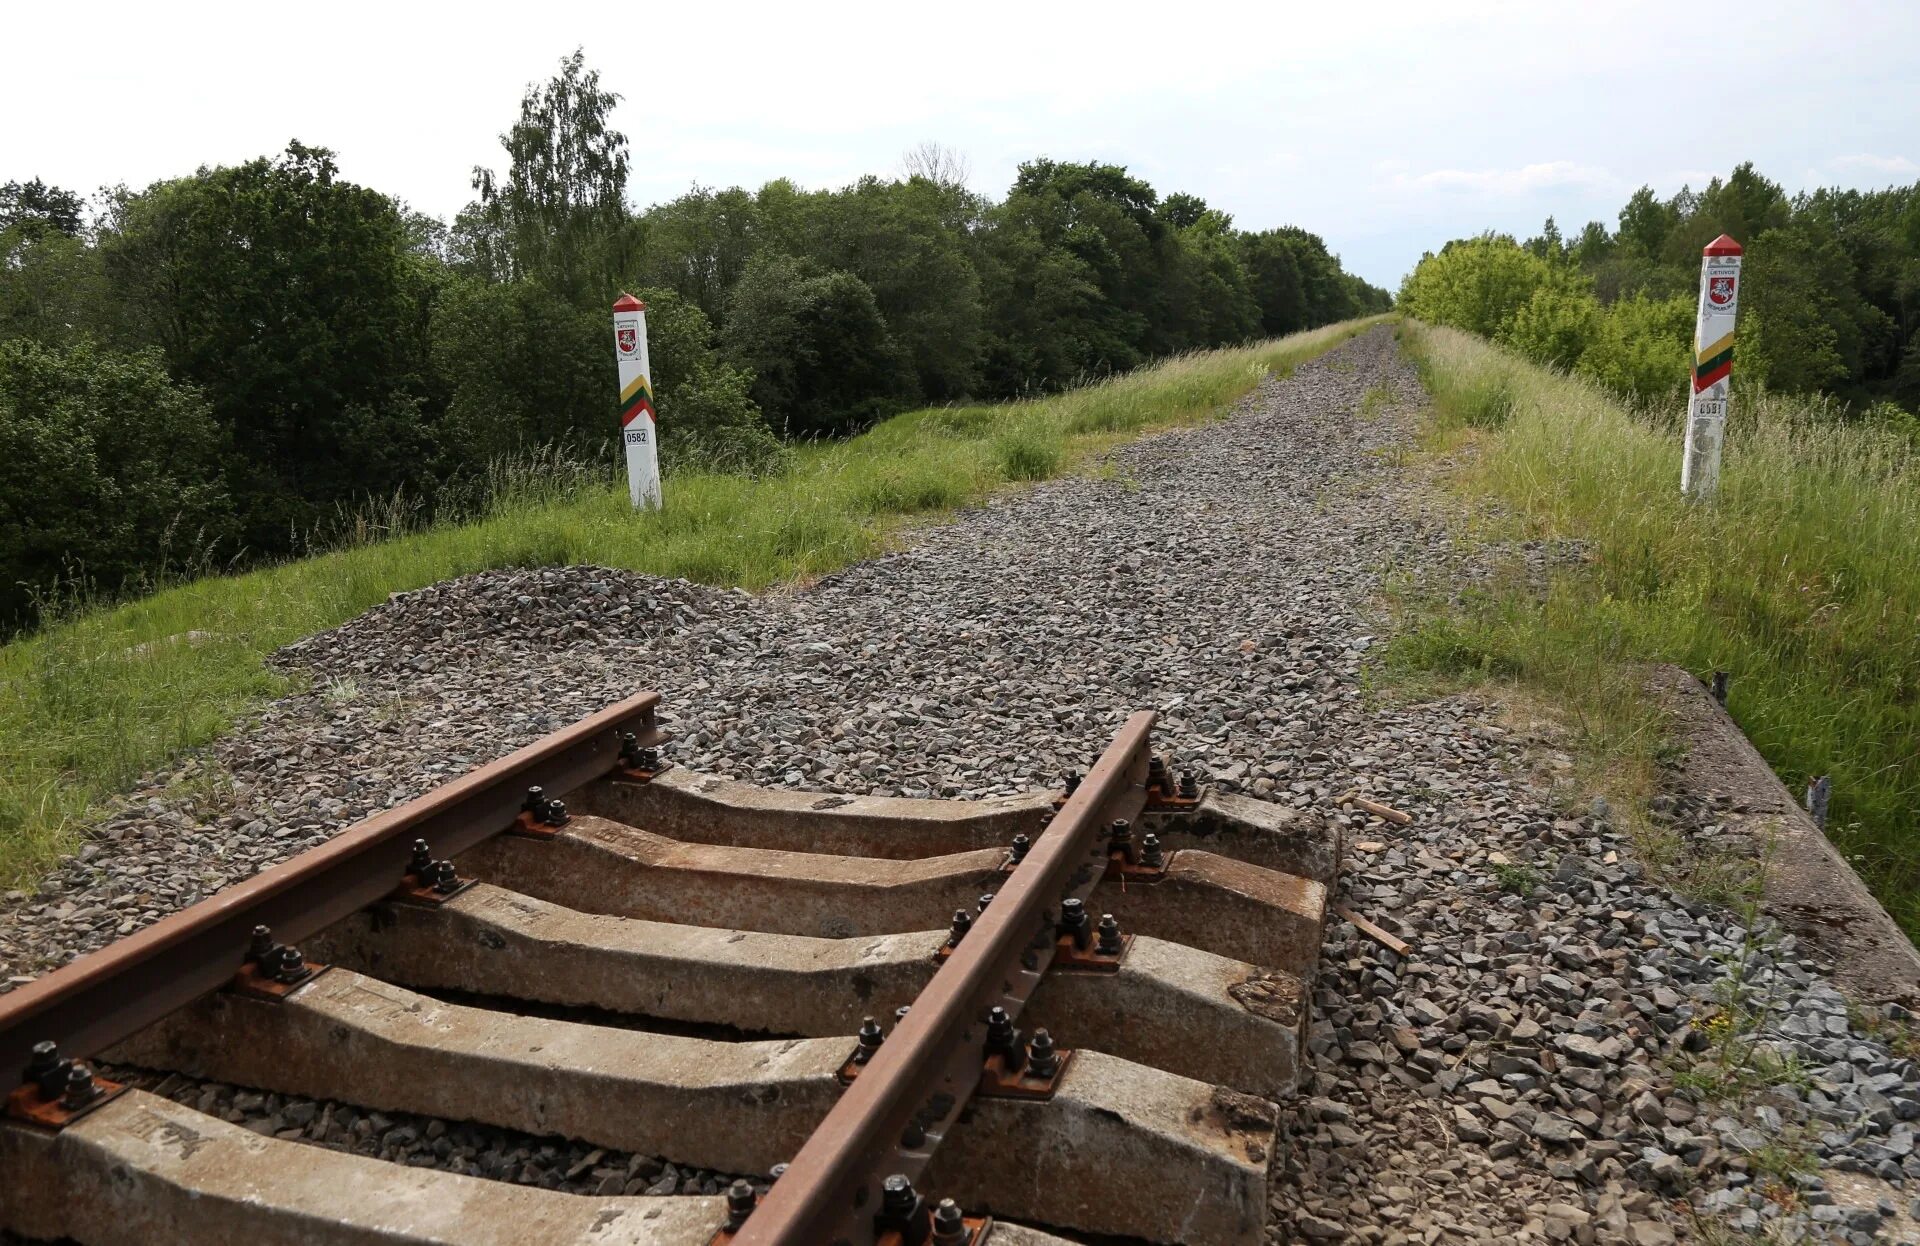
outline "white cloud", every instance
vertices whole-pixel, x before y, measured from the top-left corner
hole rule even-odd
[[[1920,165],[1905,156],[1884,156],[1866,153],[1857,153],[1838,157],[1828,162],[1830,168],[1837,170],[1858,170],[1870,173],[1908,178],[1920,175]]]
[[[1417,174],[1396,172],[1387,180],[1391,188],[1405,192],[1460,191],[1494,197],[1514,197],[1558,187],[1606,187],[1614,180],[1606,169],[1567,160],[1559,160],[1503,169],[1439,169]]]

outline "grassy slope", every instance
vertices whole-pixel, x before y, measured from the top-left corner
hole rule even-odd
[[[1908,932],[1920,932],[1920,456],[1896,433],[1823,421],[1795,399],[1736,397],[1719,502],[1705,507],[1679,496],[1680,432],[1635,419],[1597,387],[1526,363],[1458,331],[1409,323],[1402,330],[1434,393],[1440,447],[1471,445],[1454,477],[1463,490],[1501,502],[1508,535],[1586,540],[1588,561],[1555,573],[1544,600],[1518,577],[1425,618],[1396,641],[1389,653],[1403,668],[1518,679],[1573,707],[1591,746],[1644,767],[1659,743],[1658,716],[1640,694],[1639,664],[1657,659],[1731,674],[1730,710],[1790,787],[1830,772],[1834,787],[1829,831]]]
[[[1333,326],[1249,347],[1189,355],[1084,389],[1021,403],[911,411],[846,442],[802,449],[786,472],[759,481],[725,476],[679,476],[666,481],[667,509],[635,516],[621,487],[558,501],[522,500],[483,521],[429,530],[240,575],[195,580],[117,608],[93,611],[0,649],[0,885],[21,885],[71,843],[76,825],[99,803],[176,753],[214,738],[249,708],[288,687],[262,660],[284,644],[338,625],[397,592],[493,567],[591,563],[750,589],[815,576],[877,552],[903,517],[967,505],[1008,483],[1054,476],[1117,440],[1159,427],[1212,419],[1271,370],[1282,372],[1357,333],[1372,321]]]

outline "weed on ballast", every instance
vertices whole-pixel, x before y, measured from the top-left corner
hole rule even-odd
[[[1524,898],[1530,897],[1544,882],[1544,876],[1537,870],[1524,864],[1498,863],[1490,867],[1494,880],[1501,891]]]
[[[1758,969],[1772,962],[1767,955],[1768,939],[1760,930],[1759,901],[1750,899],[1740,909],[1743,933],[1739,947],[1723,957],[1724,972],[1714,986],[1710,1013],[1694,1023],[1694,1030],[1705,1039],[1704,1050],[1680,1059],[1672,1071],[1673,1085],[1706,1102],[1741,1102],[1756,1091],[1787,1083],[1803,1091],[1812,1086],[1811,1075],[1793,1050],[1779,1051],[1765,1033],[1779,1008],[1772,979],[1763,990],[1756,981]]]

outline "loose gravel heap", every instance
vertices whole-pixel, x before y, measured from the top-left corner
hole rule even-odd
[[[1316,809],[1354,788],[1414,815],[1404,829],[1355,816],[1343,899],[1414,945],[1404,960],[1336,920],[1316,996],[1311,1075],[1288,1120],[1271,1241],[1664,1243],[1718,1232],[1854,1242],[1915,1238],[1895,1190],[1920,1171],[1913,1144],[1920,1089],[1898,1012],[1866,1033],[1797,942],[1679,899],[1646,879],[1616,818],[1602,803],[1570,815],[1551,779],[1569,766],[1548,732],[1503,728],[1498,708],[1461,697],[1408,706],[1362,692],[1381,621],[1374,595],[1388,570],[1464,576],[1433,495],[1402,463],[1422,393],[1384,328],[1256,390],[1228,422],[1144,439],[1115,453],[1109,471],[1011,494],[800,592],[756,597],[590,567],[489,573],[407,594],[278,658],[313,675],[313,691],[273,704],[254,725],[159,778],[33,897],[14,896],[0,924],[0,957],[19,981],[644,686],[663,692],[681,764],[762,783],[867,793],[977,797],[1048,785],[1095,754],[1130,710],[1158,707],[1161,745],[1226,789]],[[650,1161],[507,1149],[463,1133],[447,1144],[509,1179],[632,1189]],[[252,1111],[333,1144],[300,1101],[262,1098]],[[1714,839],[1714,808],[1681,800],[1662,812],[1678,833]],[[1753,1082],[1723,1103],[1700,1090],[1713,1080]],[[1377,387],[1394,401],[1361,418],[1361,396]],[[215,1087],[217,1109],[248,1113]]]

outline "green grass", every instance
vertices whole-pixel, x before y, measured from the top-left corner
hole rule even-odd
[[[1401,330],[1435,398],[1429,447],[1444,457],[1451,480],[1471,502],[1495,501],[1463,525],[1468,537],[1563,539],[1585,542],[1583,557],[1549,571],[1544,584],[1518,570],[1442,603],[1415,603],[1387,658],[1403,675],[1511,682],[1569,710],[1581,747],[1612,764],[1650,774],[1664,735],[1660,712],[1643,693],[1645,665],[1658,660],[1731,675],[1730,712],[1795,792],[1813,775],[1833,775],[1830,834],[1907,931],[1920,933],[1920,460],[1911,441],[1890,428],[1839,422],[1819,405],[1775,396],[1736,392],[1719,501],[1708,506],[1679,495],[1680,431],[1675,416],[1631,412],[1589,382],[1534,366],[1461,332],[1408,322]]]
[[[0,886],[24,886],[74,841],[78,828],[101,803],[181,751],[206,743],[259,703],[290,689],[262,660],[287,643],[336,626],[397,592],[496,567],[596,564],[749,589],[813,578],[882,550],[902,522],[980,501],[996,489],[1069,471],[1124,438],[1158,428],[1213,419],[1262,379],[1321,353],[1376,321],[1330,326],[1249,347],[1191,354],[1081,389],[1019,403],[910,411],[845,442],[801,447],[780,474],[758,479],[716,475],[677,475],[665,481],[667,508],[651,516],[632,513],[622,486],[512,492],[482,521],[426,529],[244,574],[192,580],[124,605],[78,611],[0,649]]]

